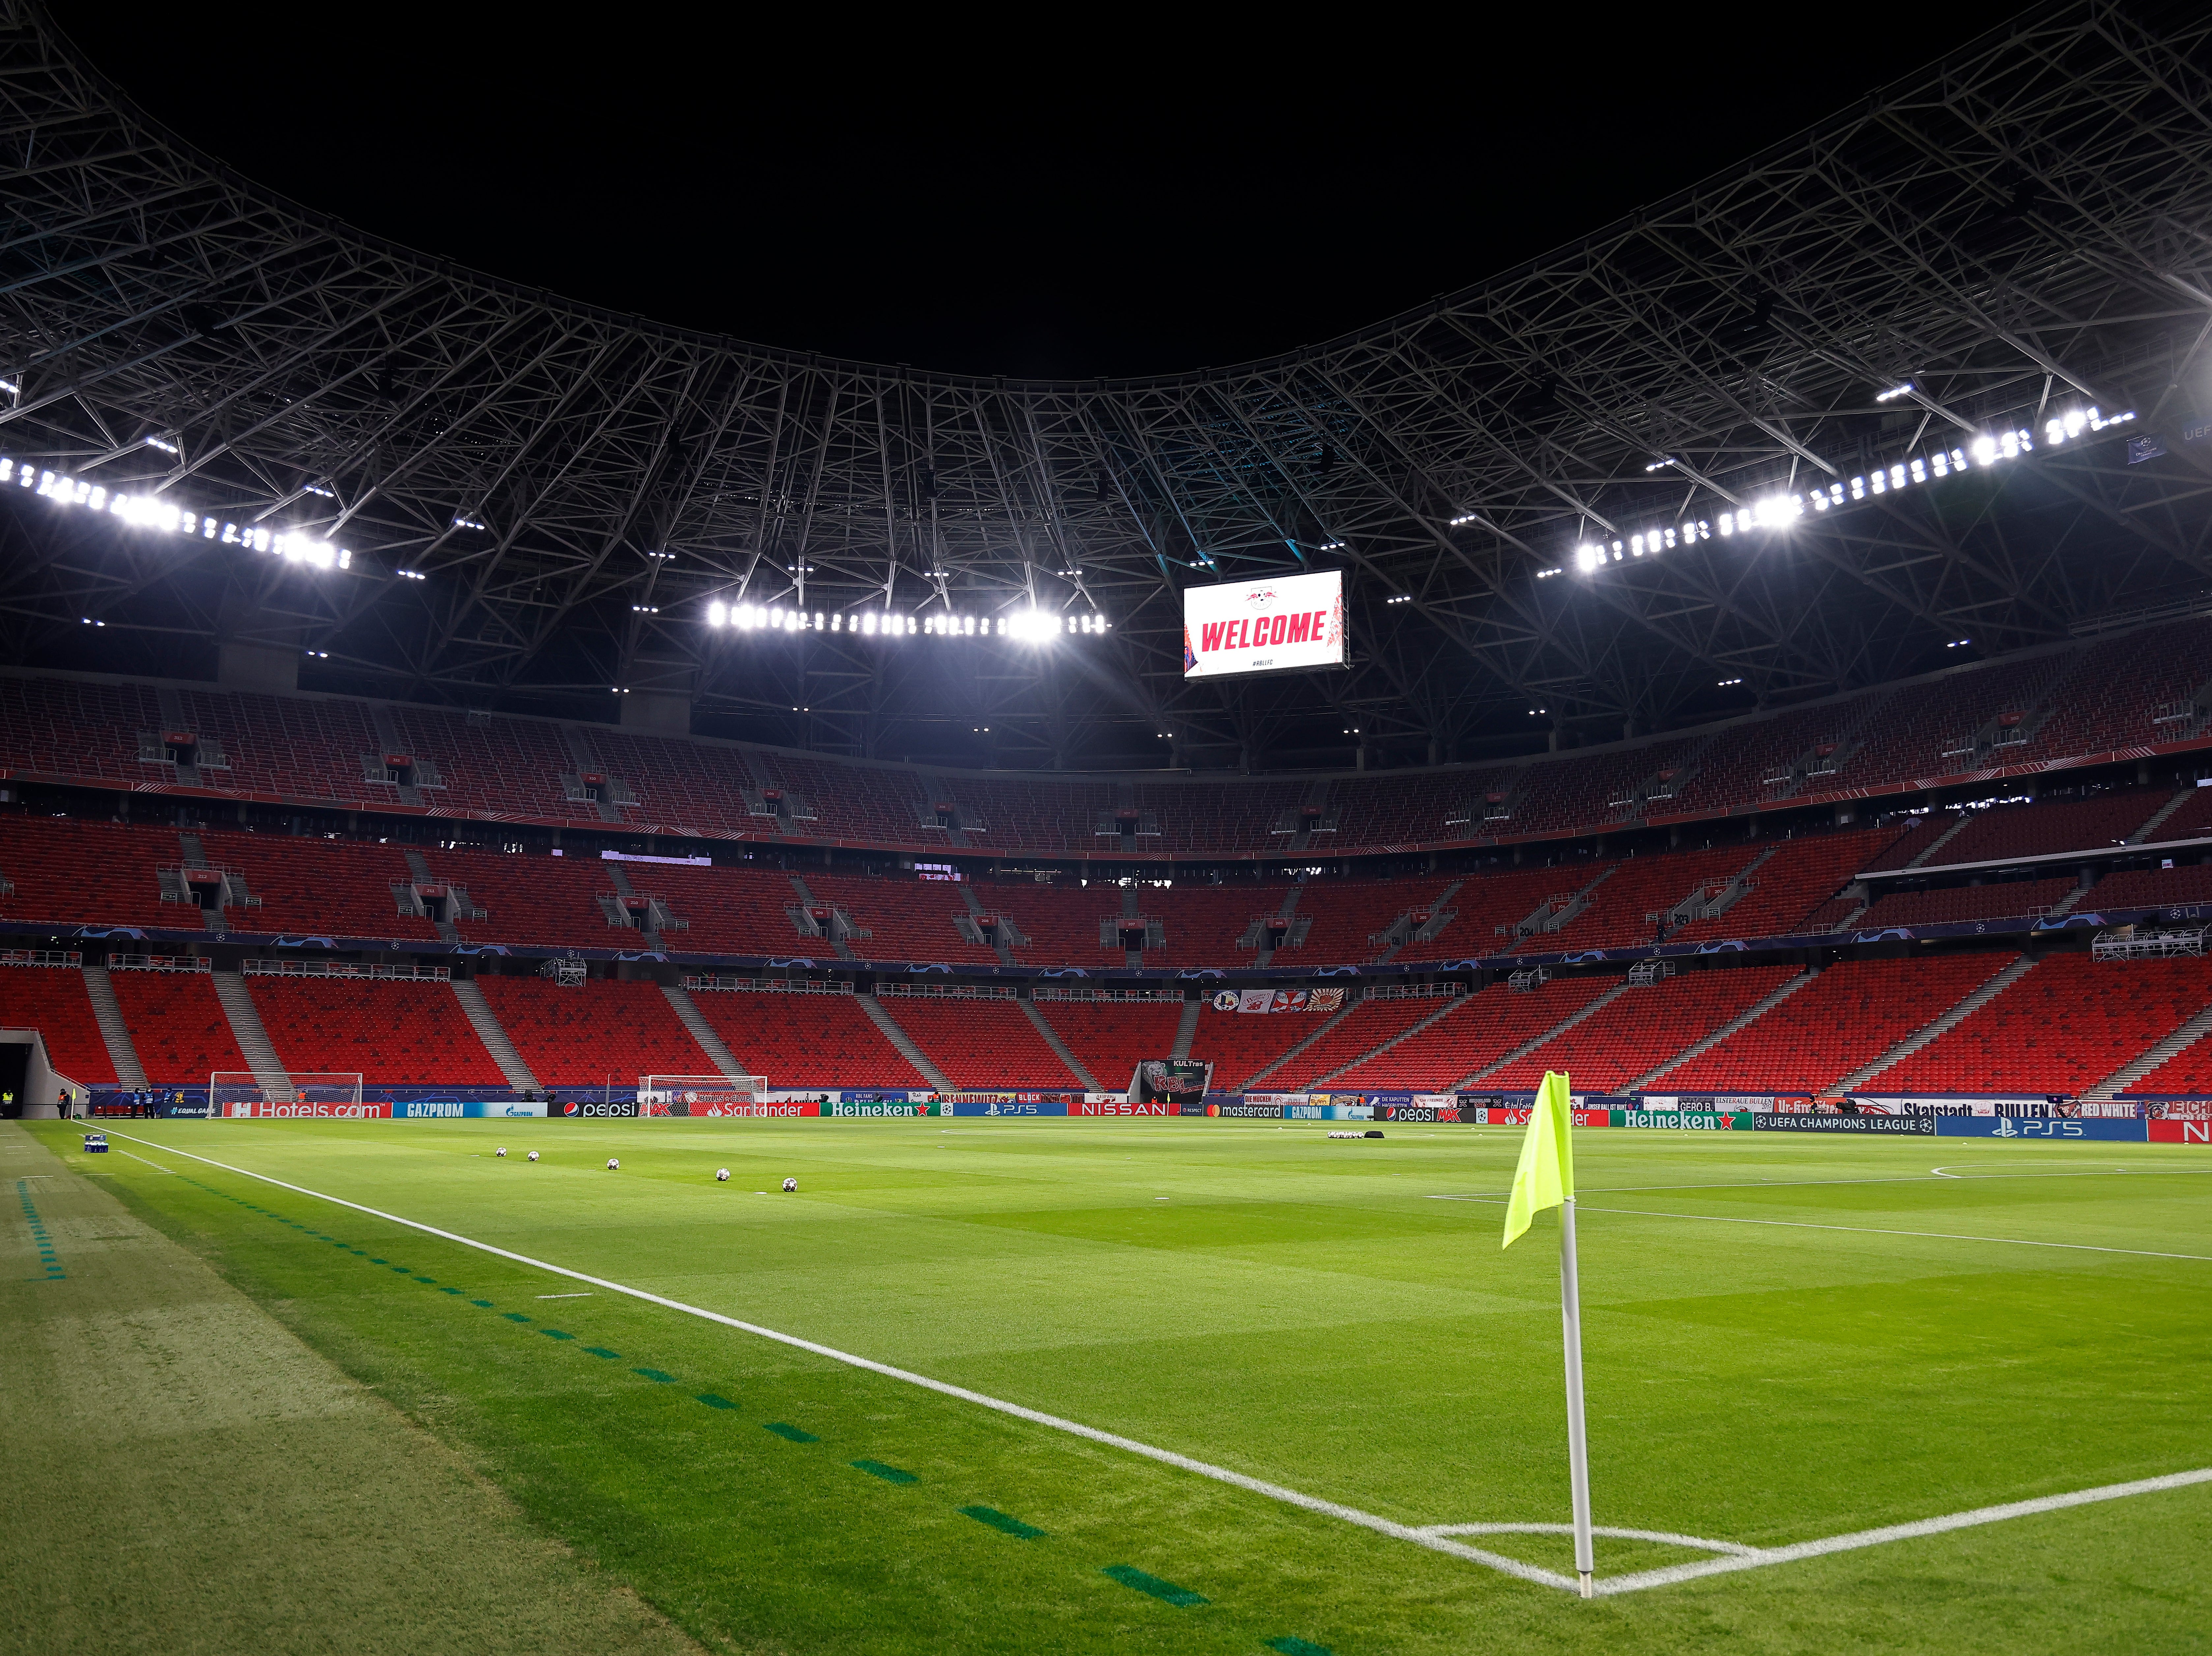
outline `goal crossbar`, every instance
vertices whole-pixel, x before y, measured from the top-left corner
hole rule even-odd
[[[220,1117],[336,1113],[357,1108],[362,1103],[362,1072],[295,1071],[279,1075],[257,1076],[253,1072],[217,1071],[210,1073],[209,1099],[211,1113]]]
[[[769,1088],[766,1077],[758,1076],[650,1074],[639,1076],[637,1096],[641,1104],[705,1104],[757,1101]]]

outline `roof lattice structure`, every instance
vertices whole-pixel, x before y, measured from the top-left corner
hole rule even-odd
[[[356,555],[343,574],[313,575],[215,545],[143,537],[17,504],[0,573],[0,639],[15,659],[60,659],[88,616],[147,641],[220,636],[315,652],[310,683],[457,703],[581,707],[614,686],[686,695],[710,727],[850,754],[949,751],[932,731],[992,729],[1001,763],[1069,767],[1119,760],[1164,732],[1186,761],[1343,756],[1343,732],[1415,762],[1581,719],[1608,735],[1869,682],[1922,667],[1954,637],[1992,653],[2063,636],[2118,610],[2186,599],[2212,577],[2202,458],[2179,434],[2212,400],[2212,85],[2202,9],[2083,0],[2045,7],[1759,156],[1545,257],[1358,332],[1266,361],[1139,380],[1018,382],[836,361],[609,315],[390,244],[259,188],[153,124],[86,64],[35,5],[0,5],[0,104],[8,206],[0,246],[0,451],[62,473],[338,540]],[[1689,520],[2093,403],[2165,437],[2166,461],[2132,466],[2124,436],[1808,519],[1785,534],[1698,540],[1659,558],[1577,574],[1576,545]],[[1179,591],[1190,582],[1334,566],[1347,570],[1358,651],[1349,673],[1222,686],[1182,680]],[[1026,609],[1103,612],[1116,630],[1060,651],[889,649],[841,634],[733,638],[702,624],[709,598],[836,611]]]

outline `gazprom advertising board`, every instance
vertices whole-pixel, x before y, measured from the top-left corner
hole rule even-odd
[[[1187,678],[1293,671],[1344,666],[1346,656],[1346,634],[1340,571],[1193,586],[1185,589],[1184,666]]]

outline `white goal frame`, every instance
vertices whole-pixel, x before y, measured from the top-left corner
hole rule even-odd
[[[362,1072],[289,1072],[283,1083],[264,1082],[251,1071],[215,1071],[210,1074],[208,1094],[211,1116],[252,1118],[348,1116],[357,1114],[362,1103]]]
[[[718,1104],[732,1107],[754,1106],[763,1101],[769,1085],[766,1077],[759,1076],[732,1076],[719,1074],[707,1075],[653,1074],[638,1076],[636,1098],[641,1110],[657,1105],[684,1104],[688,1109]]]

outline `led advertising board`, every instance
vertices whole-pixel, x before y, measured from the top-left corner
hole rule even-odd
[[[1347,642],[1341,571],[1194,586],[1185,590],[1184,664],[1186,678],[1307,670],[1346,665]]]

